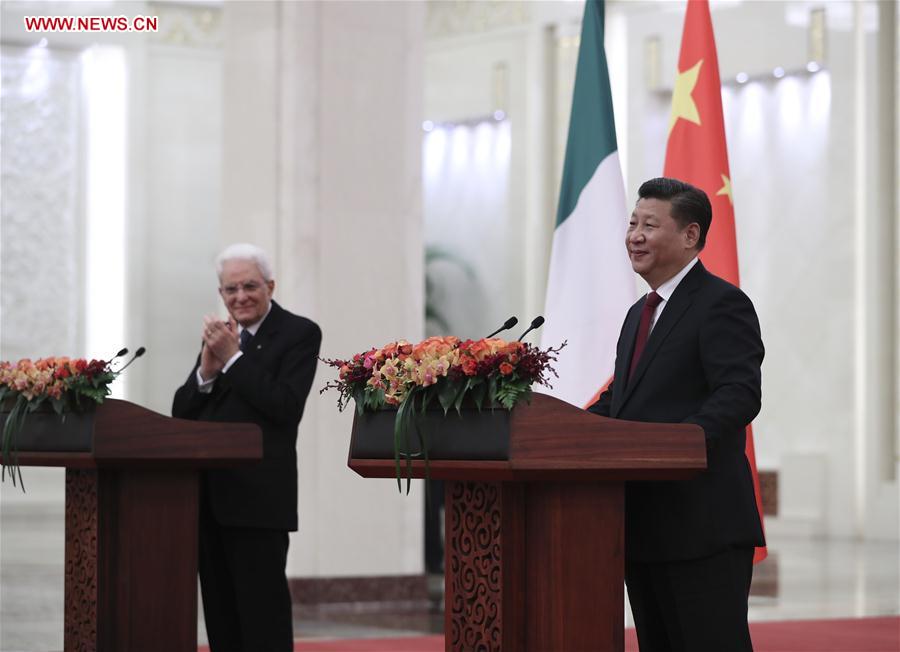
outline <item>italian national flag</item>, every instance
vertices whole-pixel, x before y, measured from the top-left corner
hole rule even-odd
[[[585,7],[565,160],[550,264],[542,344],[552,346],[568,341],[555,366],[559,376],[548,393],[580,407],[590,405],[613,376],[616,343],[625,314],[635,299],[635,283],[624,242],[628,214],[616,140],[613,110],[604,45],[604,6],[602,0],[587,0]]]

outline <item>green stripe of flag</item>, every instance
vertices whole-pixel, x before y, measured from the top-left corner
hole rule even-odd
[[[587,0],[584,14],[566,151],[556,223],[557,228],[571,214],[584,187],[591,178],[602,160],[617,150],[613,109],[607,62],[604,49],[604,0]]]

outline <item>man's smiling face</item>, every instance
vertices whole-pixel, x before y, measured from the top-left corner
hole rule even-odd
[[[696,246],[700,228],[695,222],[683,227],[671,216],[671,202],[652,198],[645,198],[638,200],[630,219],[625,242],[633,270],[641,276],[654,289],[677,274],[697,253]]]

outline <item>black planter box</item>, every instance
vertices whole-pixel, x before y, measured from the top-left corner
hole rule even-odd
[[[26,415],[22,429],[13,435],[13,449],[20,452],[91,452],[92,442],[95,412],[77,413],[66,413],[62,416],[52,412],[37,411]],[[0,412],[0,433],[2,433],[10,412]]]
[[[416,414],[416,426],[409,431],[410,452],[406,448],[406,442],[401,442],[400,456],[425,459],[416,428],[425,433],[428,446],[428,458],[434,460],[509,460],[509,430],[510,412],[502,408],[469,409],[463,408],[460,415],[453,409],[445,416],[443,410],[428,410],[423,414]],[[394,429],[396,410],[382,410],[355,415],[351,445],[351,457],[362,459],[394,459]]]

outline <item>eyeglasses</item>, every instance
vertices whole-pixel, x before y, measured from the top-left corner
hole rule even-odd
[[[241,290],[243,290],[245,294],[252,294],[257,292],[265,286],[259,282],[251,281],[250,282],[225,286],[220,288],[220,292],[226,296],[231,297],[235,296]]]

